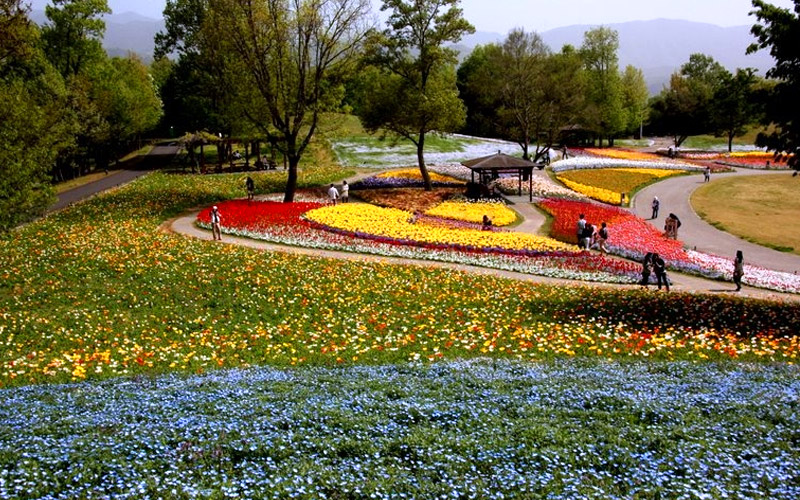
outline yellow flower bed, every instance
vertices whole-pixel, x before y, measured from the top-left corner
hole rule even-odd
[[[510,250],[552,251],[563,250],[573,250],[572,246],[549,238],[514,232],[495,232],[476,229],[458,229],[435,227],[412,223],[412,213],[396,209],[383,208],[365,204],[342,204],[312,210],[305,215],[307,219],[336,229],[407,241],[431,244],[456,245],[477,248],[500,248]]]
[[[487,215],[495,226],[505,226],[513,223],[516,219],[516,213],[501,203],[472,202],[456,201],[446,201],[432,208],[424,213],[427,215],[477,223],[481,223],[484,215]]]
[[[598,156],[618,159],[633,160],[663,161],[664,158],[655,154],[638,152],[616,149],[608,149],[588,148],[584,150],[591,154]]]
[[[591,198],[611,204],[620,205],[620,193],[629,194],[641,186],[650,182],[655,179],[659,179],[680,174],[681,170],[622,168],[611,168],[607,169],[591,169],[566,171],[558,174],[557,178],[568,187]]]
[[[410,168],[408,169],[398,170],[381,173],[375,176],[381,178],[398,178],[416,180],[422,180],[422,176],[419,169]],[[433,182],[463,182],[462,180],[439,174],[435,172],[429,171],[430,180]]]
[[[558,177],[568,188],[585,195],[595,200],[615,205],[621,205],[620,193],[601,188],[585,185],[571,180],[567,178],[564,178]]]

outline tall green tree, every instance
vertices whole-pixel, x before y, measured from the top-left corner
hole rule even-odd
[[[622,75],[623,110],[625,114],[625,131],[629,133],[634,132],[638,132],[638,136],[641,137],[643,124],[647,120],[649,112],[649,91],[641,69],[628,65]]]
[[[103,59],[106,56],[101,44],[105,31],[105,23],[101,16],[111,12],[106,0],[53,0],[51,5],[46,6],[45,12],[48,19],[42,33],[42,41],[48,58],[64,77],[75,76],[85,71],[87,67]]]
[[[462,131],[467,134],[475,136],[500,138],[504,137],[500,122],[499,111],[502,106],[502,96],[496,91],[497,85],[497,76],[500,72],[498,64],[502,57],[502,47],[498,44],[478,45],[461,64],[457,71],[457,86],[459,94],[467,109],[466,120]]]
[[[209,0],[167,0],[164,11],[165,29],[155,35],[155,49],[154,54],[156,61],[166,61],[169,56],[177,55],[177,60],[167,73],[161,75],[158,88],[165,110],[160,129],[163,133],[183,134],[201,130],[210,130],[230,135],[235,121],[242,119],[231,112],[231,99],[230,84],[225,71],[226,61],[218,53],[215,40],[223,34],[215,33],[213,23],[208,18],[210,10]],[[168,63],[161,62],[162,67]]]
[[[499,71],[492,84],[500,91],[502,105],[500,113],[506,124],[509,134],[522,148],[524,159],[529,159],[529,147],[531,143],[537,143],[536,159],[544,152],[539,147],[538,137],[544,121],[549,118],[550,110],[546,109],[545,99],[547,82],[544,65],[551,51],[537,33],[527,33],[521,29],[514,29],[508,35],[503,44],[498,67]]]
[[[584,118],[587,128],[593,131],[600,140],[601,148],[603,138],[607,138],[612,145],[615,136],[625,129],[625,114],[623,108],[623,95],[617,55],[619,44],[618,34],[615,30],[605,27],[600,27],[587,31],[584,35],[584,40],[580,50],[583,58],[587,74],[587,106]]]
[[[800,93],[800,8],[800,0],[794,0],[793,12],[788,9],[779,8],[761,0],[753,0],[754,12],[760,23],[753,26],[751,31],[758,41],[748,49],[749,54],[761,49],[768,49],[775,61],[775,66],[767,72],[767,76],[779,82],[772,91],[765,110],[765,124],[774,124],[774,131],[770,133],[760,133],[757,139],[757,144],[777,153],[789,153],[789,164],[796,170],[800,170]]]
[[[735,74],[725,74],[714,95],[712,106],[712,119],[715,129],[715,135],[726,137],[728,144],[728,152],[732,151],[732,143],[734,138],[747,132],[748,126],[756,122],[758,118],[759,111],[755,95],[755,87],[758,81],[753,69],[737,69]]]
[[[714,97],[729,72],[711,57],[703,54],[692,54],[688,62],[683,65],[680,70],[671,76],[670,86],[654,99],[651,108],[653,114],[651,124],[656,132],[670,134],[677,148],[690,136],[714,132]]]
[[[284,201],[293,201],[296,188],[299,162],[317,129],[321,113],[339,105],[344,95],[343,83],[354,69],[354,64],[369,30],[367,19],[370,8],[369,0],[209,0],[209,15],[203,28],[203,36],[225,63],[223,69],[229,77],[234,107],[263,132],[288,160],[288,176]]]
[[[58,153],[70,144],[73,123],[69,114],[65,113],[66,94],[62,77],[48,62],[40,50],[39,29],[27,18],[27,10],[20,0],[0,0],[0,101],[4,103],[0,108],[0,209],[0,233],[44,212],[52,198],[52,190],[48,173]]]
[[[382,129],[409,140],[416,145],[418,165],[427,191],[431,189],[431,182],[424,158],[425,136],[432,131],[445,132],[457,129],[464,123],[466,113],[463,103],[458,96],[455,71],[456,53],[444,44],[459,42],[465,34],[474,33],[474,27],[464,19],[458,0],[383,0],[382,11],[389,11],[388,26],[373,42],[370,61],[380,70],[374,77],[380,84],[378,91],[369,94],[360,108],[362,121],[367,129],[373,132]]]

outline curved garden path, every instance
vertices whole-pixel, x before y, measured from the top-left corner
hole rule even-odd
[[[663,230],[664,221],[669,213],[674,213],[680,218],[682,225],[678,234],[686,247],[725,257],[733,258],[737,250],[742,250],[745,258],[745,263],[791,273],[800,273],[800,256],[793,254],[781,252],[746,241],[729,233],[720,230],[701,219],[690,204],[691,193],[703,184],[703,176],[698,174],[670,178],[651,185],[638,192],[634,197],[631,204],[631,212],[653,224],[658,230]],[[731,173],[712,174],[711,182],[720,177],[741,176],[778,175],[791,176],[792,171],[766,171],[740,168]],[[651,204],[654,196],[658,196],[661,203],[658,220],[651,220]]]

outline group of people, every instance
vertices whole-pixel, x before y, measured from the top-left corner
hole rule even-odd
[[[657,253],[652,253],[648,252],[645,256],[642,265],[642,278],[641,285],[647,287],[650,282],[651,275],[655,274],[658,289],[661,290],[663,284],[667,292],[670,290],[670,282],[666,273],[666,264],[662,257]],[[742,279],[744,274],[743,261],[743,252],[738,250],[734,259],[733,280],[737,292],[741,290]]]
[[[342,203],[347,203],[349,199],[349,186],[346,180],[342,184],[341,192],[336,188],[334,184],[331,184],[328,190],[328,196],[330,201],[332,205],[336,205],[338,200],[341,200]]]
[[[585,220],[585,214],[580,214],[577,224],[576,236],[579,248],[586,249],[597,249],[602,252],[607,253],[606,243],[609,237],[609,232],[606,222],[602,222],[599,228]]]
[[[662,257],[657,253],[648,252],[644,258],[642,266],[642,278],[641,285],[647,287],[650,281],[651,274],[655,274],[658,288],[660,291],[663,284],[668,292],[670,283],[666,273],[666,264]]]

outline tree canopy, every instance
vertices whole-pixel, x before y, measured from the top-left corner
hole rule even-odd
[[[584,35],[584,40],[580,50],[587,74],[587,106],[583,117],[586,128],[594,132],[600,139],[601,147],[603,137],[608,138],[611,143],[616,135],[624,130],[626,125],[625,115],[623,109],[623,95],[617,55],[619,45],[618,32],[606,27],[599,27],[587,31]]]
[[[296,188],[298,163],[316,131],[321,113],[339,107],[343,97],[343,82],[354,69],[354,64],[370,27],[367,20],[370,5],[368,0],[209,0],[209,11],[202,28],[204,49],[212,53],[227,84],[229,106],[265,135],[287,157],[289,170],[284,200],[292,202]]]
[[[27,18],[27,11],[18,0],[0,0],[0,26],[3,34],[0,38],[0,100],[4,103],[0,108],[0,198],[0,231],[4,231],[42,213],[53,198],[48,174],[57,154],[71,143],[72,121],[66,111],[66,94],[61,76],[47,61],[40,49],[39,29]]]
[[[794,12],[783,8],[779,8],[761,0],[753,0],[754,11],[759,23],[753,26],[751,31],[757,40],[747,51],[752,52],[767,48],[775,61],[775,66],[767,72],[767,76],[778,81],[770,93],[765,111],[764,124],[774,125],[774,132],[758,134],[757,144],[779,154],[784,153],[790,154],[789,163],[795,170],[800,170],[800,84],[800,7],[800,0],[794,0]]]
[[[365,127],[372,132],[382,129],[415,143],[419,168],[427,191],[432,187],[424,158],[425,136],[432,131],[445,132],[454,130],[462,125],[466,116],[466,110],[458,95],[455,70],[456,54],[452,49],[445,47],[445,43],[456,43],[466,34],[474,32],[474,28],[463,17],[458,0],[383,0],[382,10],[390,12],[386,29],[371,40],[369,61],[377,70],[370,73],[373,85],[358,108]]]

